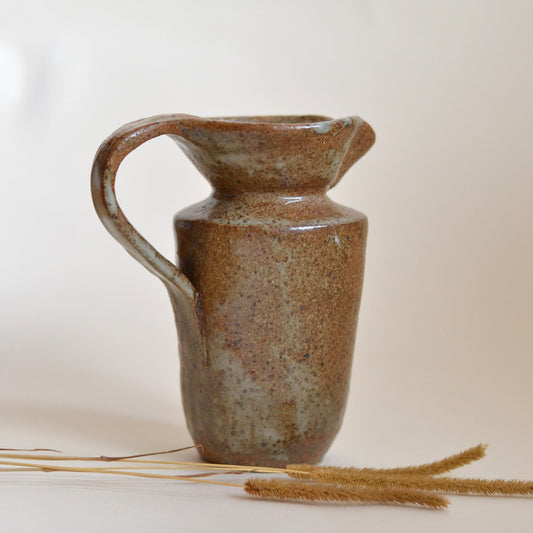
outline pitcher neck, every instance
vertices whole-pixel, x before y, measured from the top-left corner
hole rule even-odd
[[[327,188],[323,187],[319,188],[292,188],[282,189],[243,191],[213,189],[212,197],[216,200],[223,202],[229,201],[247,203],[253,204],[267,202],[295,203],[307,200],[312,200],[322,198],[327,194]]]

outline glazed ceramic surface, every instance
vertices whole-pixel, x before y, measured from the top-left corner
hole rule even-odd
[[[236,464],[283,465],[293,462],[319,462],[341,426],[347,397],[363,278],[367,220],[363,214],[335,203],[325,194],[374,143],[374,133],[368,124],[358,117],[335,120],[320,116],[239,117],[207,119],[186,115],[165,115],[133,122],[116,131],[102,144],[96,156],[92,176],[93,202],[104,225],[129,253],[163,281],[169,293],[176,319],[180,352],[182,397],[188,428],[195,442],[202,445],[205,460]],[[163,133],[172,137],[214,188],[211,197],[176,214],[174,221],[178,250],[176,266],[160,255],[128,222],[115,199],[114,182],[122,158],[142,143]]]

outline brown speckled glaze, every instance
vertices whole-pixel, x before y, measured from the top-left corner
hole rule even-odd
[[[100,147],[93,166],[92,189],[95,207],[106,228],[140,262],[163,281],[169,293],[176,318],[180,351],[182,396],[188,427],[195,442],[203,445],[203,456],[208,461],[238,464],[271,465],[320,461],[341,426],[347,396],[363,277],[367,222],[365,215],[331,201],[326,194],[352,164],[366,152],[375,141],[371,127],[358,117],[335,120],[320,116],[246,117],[207,119],[186,115],[163,115],[131,123],[116,131]],[[174,222],[178,245],[177,267],[165,259],[131,226],[115,200],[114,185],[116,173],[123,157],[144,142],[163,133],[172,137],[214,187],[211,197],[176,214]]]

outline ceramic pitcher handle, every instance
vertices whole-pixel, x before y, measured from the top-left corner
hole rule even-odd
[[[158,252],[130,223],[120,208],[115,195],[115,184],[116,174],[121,163],[126,156],[136,148],[145,142],[160,135],[168,134],[179,136],[180,120],[188,117],[188,115],[161,115],[129,123],[117,130],[103,142],[97,153],[93,164],[91,185],[93,202],[98,215],[106,228],[117,241],[138,261],[151,272],[161,279],[169,289],[177,289],[190,300],[197,301],[197,294],[195,288],[187,278],[177,267]]]

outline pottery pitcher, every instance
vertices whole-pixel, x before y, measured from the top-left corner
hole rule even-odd
[[[182,397],[187,425],[195,443],[202,445],[202,457],[211,462],[272,466],[320,461],[340,427],[346,404],[363,278],[367,223],[364,214],[334,202],[325,194],[374,143],[374,132],[359,116],[335,120],[321,116],[290,116],[203,118],[187,115],[162,115],[127,124],[111,135],[99,148],[92,171],[92,191],[95,208],[105,227],[135,259],[162,280],[170,295],[178,332]],[[173,220],[177,245],[177,267],[158,253],[129,223],[116,200],[114,182],[121,161],[140,144],[159,135],[170,135],[214,189],[209,198],[178,213]]]

